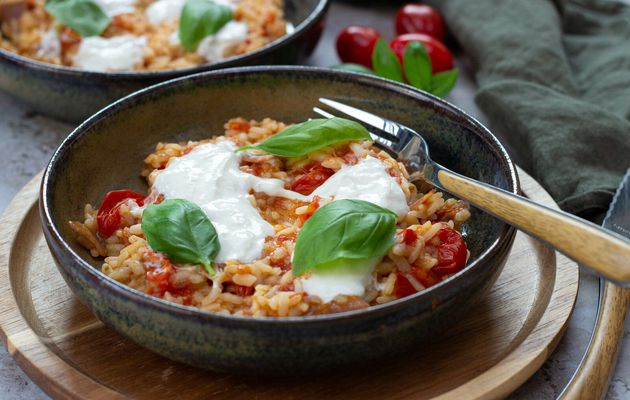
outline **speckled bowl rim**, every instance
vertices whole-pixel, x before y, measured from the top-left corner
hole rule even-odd
[[[47,63],[40,61],[0,48],[0,59],[28,69],[36,70],[41,72],[69,76],[100,79],[100,78],[134,80],[151,79],[160,79],[165,80],[206,71],[210,68],[215,69],[234,67],[255,57],[267,55],[297,40],[301,34],[320,21],[328,9],[331,0],[318,0],[316,7],[291,33],[287,34],[256,50],[215,63],[209,63],[186,68],[150,71],[133,71],[105,72],[93,71]]]
[[[206,72],[175,79],[145,88],[124,97],[99,111],[76,128],[60,145],[55,151],[44,173],[40,190],[39,205],[42,216],[43,228],[48,230],[50,238],[65,252],[73,258],[78,266],[101,283],[106,285],[118,295],[132,300],[149,309],[155,309],[176,314],[181,317],[237,324],[283,324],[308,323],[315,324],[390,312],[418,301],[439,291],[443,291],[456,284],[458,279],[481,267],[481,262],[499,254],[513,237],[516,229],[505,223],[496,240],[470,264],[461,271],[436,285],[416,294],[384,304],[372,306],[365,309],[313,316],[281,317],[264,317],[231,315],[202,310],[194,307],[181,305],[154,297],[127,286],[109,277],[91,265],[75,252],[60,233],[53,221],[50,208],[49,199],[51,176],[67,153],[72,151],[73,144],[84,136],[89,130],[120,110],[126,110],[146,97],[184,86],[195,87],[194,83],[215,80],[230,79],[245,75],[269,75],[288,74],[310,76],[327,76],[368,86],[385,91],[391,91],[423,101],[429,99],[448,111],[460,115],[473,127],[477,129],[482,139],[502,157],[507,167],[509,192],[518,194],[518,179],[516,169],[507,152],[495,136],[479,122],[460,109],[440,98],[407,85],[369,75],[316,67],[294,66],[258,66],[232,68]],[[75,268],[72,262],[68,267]]]

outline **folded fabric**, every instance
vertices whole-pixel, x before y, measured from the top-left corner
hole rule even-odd
[[[474,64],[479,89],[475,100],[488,118],[491,128],[500,132],[527,163],[522,166],[546,188],[565,211],[591,217],[606,210],[623,174],[630,165],[630,7],[624,3],[611,0],[443,0],[434,4],[442,10],[450,29]]]

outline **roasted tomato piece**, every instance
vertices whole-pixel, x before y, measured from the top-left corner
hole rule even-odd
[[[403,233],[403,242],[407,245],[413,245],[417,240],[418,236],[417,236],[416,232],[411,229],[405,229]]]
[[[325,167],[318,163],[313,163],[302,168],[301,172],[292,183],[290,189],[304,195],[309,195],[335,173],[334,170]]]
[[[441,228],[438,236],[441,242],[437,249],[438,257],[438,263],[433,267],[431,271],[440,276],[443,276],[453,274],[463,269],[467,260],[467,247],[460,233],[447,226]]]
[[[419,282],[424,288],[428,288],[440,282],[442,278],[430,270],[427,270],[421,267],[413,266],[409,274]],[[416,288],[411,283],[404,273],[397,272],[394,294],[399,298],[408,296],[417,292]]]
[[[142,206],[144,202],[145,196],[129,190],[119,190],[115,191],[110,191],[105,197],[97,212],[97,218],[98,230],[103,236],[108,237],[112,235],[116,230],[120,228],[121,218],[119,210],[120,206],[126,201],[130,199],[135,201],[140,206]]]
[[[250,286],[247,286],[237,285],[238,287],[238,295],[244,297],[252,295],[255,292],[254,287]]]
[[[396,272],[396,280],[394,288],[394,293],[396,297],[400,298],[408,296],[413,294],[417,292],[417,291],[405,275],[399,272]]]
[[[151,251],[144,252],[144,260],[147,267],[146,276],[147,281],[153,284],[153,288],[149,289],[149,294],[158,295],[162,295],[169,287],[169,280],[174,271],[174,268],[169,259],[158,253]]]

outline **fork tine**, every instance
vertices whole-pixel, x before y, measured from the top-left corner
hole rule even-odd
[[[354,118],[359,121],[382,131],[394,138],[398,139],[398,133],[401,128],[398,124],[370,113],[327,98],[319,98],[319,101],[338,111]]]
[[[336,117],[332,114],[318,107],[313,107],[313,111],[318,114],[326,118],[333,118]]]
[[[387,150],[393,151],[393,142],[370,132],[369,133],[373,141],[383,147]],[[313,111],[318,114],[326,118],[334,118],[334,115],[318,107],[313,107]]]

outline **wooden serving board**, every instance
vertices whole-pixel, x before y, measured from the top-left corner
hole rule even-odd
[[[62,399],[125,398],[152,399],[241,399],[317,399],[321,398],[372,399],[434,398],[447,399],[504,397],[523,383],[541,366],[561,338],[573,309],[578,290],[578,268],[576,264],[519,231],[504,270],[487,298],[478,305],[470,315],[439,337],[401,357],[385,360],[380,365],[367,368],[351,368],[333,375],[306,378],[268,379],[248,378],[204,371],[173,362],[142,348],[104,326],[74,297],[56,269],[43,237],[36,203],[40,179],[38,175],[17,195],[0,220],[0,331],[9,351],[28,375],[52,397]],[[533,179],[521,172],[523,192],[535,201],[556,208],[551,198]]]

